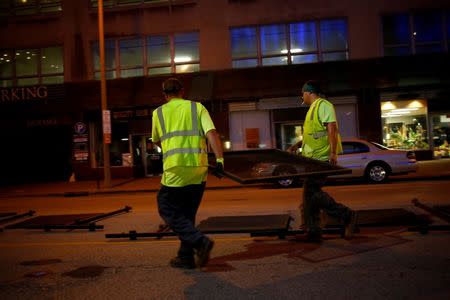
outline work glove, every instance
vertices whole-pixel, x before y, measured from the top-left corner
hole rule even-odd
[[[219,178],[223,178],[224,176],[224,162],[223,158],[221,159],[217,159],[216,161],[216,165],[212,171],[212,174],[215,176]]]

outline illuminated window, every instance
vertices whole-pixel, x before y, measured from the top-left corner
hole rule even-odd
[[[230,31],[231,35],[231,43],[233,63],[233,68],[246,68],[250,67],[295,64],[315,63],[321,61],[348,60],[348,46],[347,21],[343,19],[331,19],[333,20],[310,21],[287,24],[253,26],[251,27],[232,28]]]
[[[196,72],[200,70],[199,63],[199,36],[198,32],[193,32],[189,33],[175,34],[174,37],[174,55],[173,60],[175,67],[176,74],[177,73]]]
[[[179,33],[168,35],[159,35],[149,36],[142,38],[133,38],[105,40],[105,58],[106,78],[109,79],[142,76],[151,76],[164,74],[196,72],[200,71],[199,44],[199,32],[190,32],[186,33]],[[93,44],[94,78],[99,80],[100,76],[99,54],[98,44],[97,42]],[[115,62],[120,60],[120,65]]]
[[[425,11],[419,13],[409,14],[405,13],[401,14],[383,16],[382,20],[383,26],[383,32],[384,52],[386,56],[401,56],[415,54],[433,53],[445,51],[445,33],[444,28],[446,28],[444,21],[446,15],[441,11]]]
[[[0,16],[23,16],[44,13],[60,12],[62,9],[61,0],[0,0]]]
[[[48,47],[50,48],[28,49],[0,50],[0,84],[2,87],[13,86],[21,86],[41,84],[58,84],[64,82],[64,75],[63,52],[62,47]]]

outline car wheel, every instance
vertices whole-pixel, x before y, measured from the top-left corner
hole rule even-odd
[[[276,168],[273,173],[273,176],[277,176],[288,175],[296,174],[296,170],[292,167],[285,166],[281,166]],[[277,186],[283,188],[288,188],[296,185],[298,181],[296,178],[292,177],[293,178],[289,178],[278,180],[276,183]]]
[[[383,183],[387,181],[389,177],[390,173],[390,169],[388,165],[384,163],[380,162],[378,162],[372,164],[367,167],[366,172],[366,177],[369,182],[374,183]]]

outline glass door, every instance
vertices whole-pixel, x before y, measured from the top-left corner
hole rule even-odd
[[[286,124],[281,124],[281,148],[282,150],[286,150],[293,145],[301,141],[303,136],[303,124],[301,123],[290,123]]]
[[[161,148],[154,144],[151,139],[151,135],[147,134],[142,134],[138,135],[132,135],[133,160],[134,164],[137,170],[140,170],[140,174],[146,177],[159,176],[162,172],[162,157]]]

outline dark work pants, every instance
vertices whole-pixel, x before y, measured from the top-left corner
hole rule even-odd
[[[322,187],[325,182],[325,178],[314,177],[310,177],[305,180],[304,185],[303,210],[304,223],[309,233],[321,233],[320,222],[320,211],[323,210],[329,216],[338,219],[341,223],[345,222],[350,215],[350,209],[342,204],[338,203],[328,194],[322,190]]]
[[[205,183],[195,185],[190,185],[183,187],[170,187],[162,185],[157,197],[159,214],[166,223],[178,236],[181,242],[180,248],[178,252],[178,257],[191,258],[194,254],[194,248],[198,247],[205,237],[195,226],[195,219],[205,188]]]

